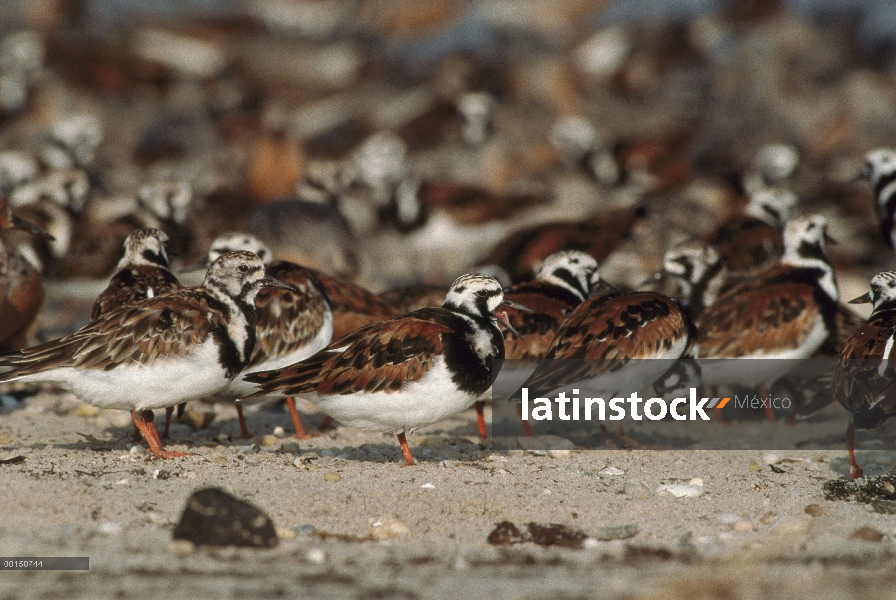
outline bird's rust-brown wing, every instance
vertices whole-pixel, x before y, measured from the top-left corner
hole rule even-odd
[[[697,324],[700,358],[736,358],[760,353],[769,354],[790,350],[803,343],[821,316],[821,311],[814,298],[814,285],[785,281],[781,283],[757,286],[746,285],[732,288],[704,312]]]
[[[247,381],[258,384],[260,392],[249,397],[275,392],[288,395],[316,392],[322,394],[348,394],[359,392],[398,391],[407,383],[418,380],[430,369],[443,348],[442,336],[453,331],[447,325],[413,315],[399,317],[378,322],[351,333],[310,358],[282,369],[252,373],[243,377]]]
[[[309,343],[316,337],[324,323],[328,302],[314,274],[308,270],[292,263],[276,261],[266,268],[267,275],[294,286],[296,292],[275,288],[263,288],[256,298],[257,314],[256,343],[248,366],[256,366],[269,359],[288,355],[298,350]]]
[[[324,273],[315,271],[315,276],[329,299],[333,310],[334,328],[334,340],[367,325],[396,316],[396,311],[389,306],[376,295],[362,287],[345,280],[330,276]]]
[[[554,345],[527,381],[527,385],[538,390],[547,390],[621,368],[631,360],[652,358],[668,350],[688,336],[688,329],[685,318],[676,302],[664,295],[652,292],[640,292],[630,294],[603,296],[590,299],[578,307],[563,321]]]
[[[94,305],[91,317],[93,319],[118,307],[163,294],[183,288],[178,280],[169,270],[145,265],[138,265],[128,267],[119,271],[112,277],[108,286],[98,297]]]
[[[780,230],[754,217],[739,214],[723,224],[709,242],[718,251],[723,263],[732,271],[744,271],[757,272],[769,267],[783,253],[783,238]]]
[[[3,374],[0,379],[9,378],[61,367],[73,367],[87,369],[110,370],[125,364],[151,365],[158,358],[187,355],[208,338],[217,324],[225,319],[218,308],[210,306],[205,295],[197,289],[185,289],[116,309],[90,322],[75,333],[53,341],[0,357],[0,364],[15,367],[14,371]]]
[[[530,309],[528,312],[508,307],[506,311],[511,324],[522,337],[506,335],[504,343],[505,351],[505,359],[515,359],[530,360],[543,358],[551,348],[563,320],[577,306],[573,301],[551,296],[546,289],[539,289],[538,283],[534,282],[517,291],[512,287],[505,293],[505,297]]]
[[[846,409],[854,412],[868,411],[873,404],[882,415],[896,414],[896,354],[892,347],[888,348],[896,331],[896,311],[887,311],[873,318],[866,324],[856,330],[843,347],[839,360],[833,371],[831,386],[834,398]]]
[[[486,264],[497,264],[506,270],[514,281],[521,281],[531,276],[533,270],[550,255],[561,250],[578,250],[588,253],[600,262],[627,238],[636,224],[646,215],[643,207],[611,208],[598,212],[582,221],[563,221],[544,224],[524,229],[511,235],[498,244],[481,263]]]

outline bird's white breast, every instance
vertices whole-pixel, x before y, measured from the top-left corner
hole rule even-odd
[[[64,367],[21,377],[23,381],[52,383],[69,390],[84,401],[102,408],[129,410],[146,410],[162,408],[213,394],[225,388],[229,382],[219,361],[219,346],[210,338],[205,342],[199,345],[188,355],[158,359],[150,365],[132,364],[122,365],[110,370]]]
[[[477,396],[459,390],[451,379],[452,375],[443,357],[438,357],[429,371],[418,381],[405,384],[399,392],[361,392],[353,394],[333,395],[307,394],[306,398],[318,405],[320,409],[345,425],[360,429],[387,432],[401,432],[434,423],[469,408],[477,400]]]

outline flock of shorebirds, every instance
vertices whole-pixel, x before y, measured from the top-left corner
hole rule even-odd
[[[68,336],[26,348],[43,301],[38,275],[16,252],[0,251],[0,342],[9,352],[0,356],[0,381],[55,385],[100,408],[130,410],[134,424],[156,457],[173,458],[186,455],[163,448],[174,409],[190,401],[212,398],[236,403],[242,436],[251,437],[241,406],[256,399],[286,397],[299,438],[306,436],[294,400],[300,396],[345,426],[397,434],[406,465],[415,464],[404,433],[477,406],[480,437],[487,437],[481,401],[493,382],[493,366],[498,359],[628,361],[639,359],[782,358],[754,374],[748,361],[734,378],[703,370],[702,385],[752,385],[761,380],[765,392],[793,368],[790,360],[822,356],[838,358],[834,371],[826,375],[826,397],[839,401],[850,413],[847,439],[852,477],[863,476],[853,454],[854,428],[875,428],[896,412],[896,272],[882,272],[872,279],[869,293],[853,301],[872,303],[872,315],[866,323],[840,302],[834,269],[826,255],[827,221],[818,215],[793,216],[797,197],[778,183],[784,178],[771,169],[749,187],[747,207],[705,239],[689,241],[667,250],[661,272],[637,289],[623,290],[600,279],[597,262],[638,216],[638,209],[606,211],[579,222],[547,223],[518,232],[497,246],[492,255],[501,268],[462,275],[448,289],[426,286],[375,293],[349,281],[294,262],[276,259],[262,240],[247,233],[226,233],[210,244],[202,285],[186,288],[171,271],[168,234],[160,227],[140,227],[126,238],[123,255],[106,289],[98,296],[89,323]],[[874,188],[883,237],[896,250],[896,152],[882,149],[868,153],[864,175]],[[0,226],[51,239],[51,235],[17,216],[0,200]],[[796,160],[786,146],[771,149],[774,167],[786,175]],[[558,384],[536,370],[528,384],[547,392]],[[397,184],[391,206],[402,214],[402,194],[420,194],[420,186],[404,190]],[[163,437],[155,428],[152,410],[167,411]],[[797,412],[817,409],[825,400],[806,399]],[[575,373],[581,379],[598,377],[601,366]],[[416,209],[403,214],[413,221]]]

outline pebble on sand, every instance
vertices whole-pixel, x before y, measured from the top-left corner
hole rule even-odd
[[[218,488],[206,488],[194,492],[188,500],[183,513],[173,532],[174,540],[186,540],[197,545],[218,546],[235,546],[265,548],[277,547],[278,541],[275,526],[269,517],[258,507],[237,498]]]
[[[657,495],[668,495],[676,498],[689,497],[700,497],[705,493],[703,487],[701,486],[690,484],[662,484],[655,489]]]
[[[864,526],[858,529],[857,529],[850,534],[849,539],[876,543],[880,542],[884,539],[885,534],[869,526]]]
[[[384,540],[410,533],[410,529],[403,523],[394,516],[387,516],[382,518],[377,519],[372,521],[371,528],[370,537],[375,540]]]

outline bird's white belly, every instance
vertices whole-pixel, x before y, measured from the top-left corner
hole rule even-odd
[[[394,392],[359,393],[342,395],[328,395],[310,394],[304,395],[326,413],[345,425],[360,429],[396,433],[434,423],[467,409],[477,400],[477,396],[458,390],[451,380],[451,373],[447,368],[443,358],[438,358],[431,369],[420,380],[405,385],[402,390]]]
[[[189,355],[156,360],[150,367],[138,364],[119,366],[113,370],[61,368],[22,377],[23,381],[52,383],[69,390],[81,399],[100,408],[131,410],[148,410],[166,407],[213,394],[225,388],[229,382],[222,367],[218,361],[218,345],[210,338]]]

